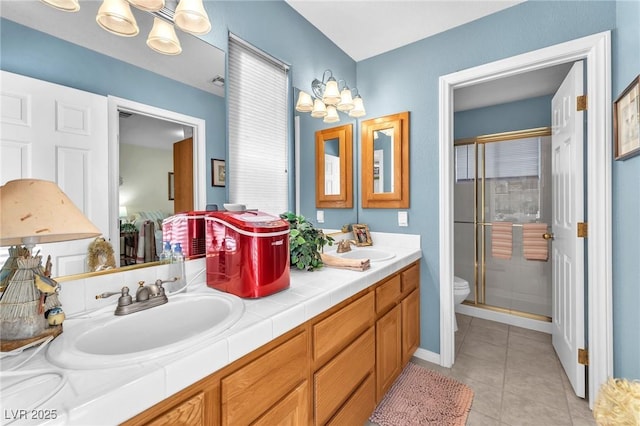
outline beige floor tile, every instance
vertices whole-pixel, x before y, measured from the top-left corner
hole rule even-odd
[[[467,378],[496,387],[502,387],[504,379],[504,363],[479,359],[463,354],[459,354],[454,365],[451,370],[451,375],[464,383]]]
[[[520,371],[507,369],[505,376],[504,392],[522,396],[530,400],[536,401],[550,407],[569,413],[569,409],[561,380],[557,375],[545,375],[543,376]]]
[[[522,350],[509,347],[507,351],[507,368],[516,369],[524,371],[539,372],[549,372],[559,377],[561,369],[560,363],[555,353],[544,350],[542,353],[531,349]]]
[[[483,414],[472,409],[467,419],[466,426],[499,426],[500,424],[499,420]]]
[[[525,396],[513,394],[509,392],[504,392],[501,416],[500,421],[511,426],[533,426],[550,425],[557,426],[572,425],[571,419],[567,410],[561,410],[551,407],[544,403],[526,398]]]
[[[482,324],[477,324],[474,318],[466,334],[465,338],[468,337],[473,336],[473,338],[477,340],[481,340],[495,345],[499,345],[506,346],[508,338],[508,329],[505,329],[493,327],[486,327]]]
[[[555,352],[552,345],[541,342],[515,333],[511,333],[508,338],[508,348],[517,350],[526,351],[537,354],[538,356],[549,355],[555,356]]]
[[[465,337],[464,341],[461,346],[459,353],[465,354],[471,356],[482,359],[504,363],[506,361],[507,351],[505,345],[496,345],[485,341],[480,337],[479,337],[472,334]]]
[[[471,324],[476,327],[481,327],[494,329],[506,331],[510,328],[508,325],[494,321],[478,318],[473,317],[471,320]]]
[[[466,377],[463,382],[468,385],[474,391],[474,395],[471,410],[473,412],[481,413],[481,414],[495,419],[499,419],[500,413],[500,409],[502,402],[502,387],[492,386]]]
[[[523,336],[531,340],[534,340],[551,344],[551,336],[550,334],[537,331],[514,326],[510,326],[509,329],[510,334],[518,335]]]
[[[422,367],[433,370],[442,374],[446,376],[451,376],[451,368],[447,368],[421,359],[416,357],[412,357],[411,362]]]

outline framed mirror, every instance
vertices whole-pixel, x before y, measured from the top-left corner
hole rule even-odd
[[[403,112],[363,121],[361,126],[362,134],[362,170],[361,174],[362,190],[362,208],[409,208],[409,112]]]
[[[353,144],[352,136],[353,132],[352,124],[317,131],[315,135],[316,145],[316,208],[353,208],[353,172],[352,168]]]

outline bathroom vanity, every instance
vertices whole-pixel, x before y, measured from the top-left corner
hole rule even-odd
[[[386,238],[373,234],[378,247],[393,254],[393,258],[371,262],[371,269],[361,272],[326,267],[314,272],[292,271],[290,289],[259,299],[242,299],[245,311],[235,324],[223,332],[172,352],[160,352],[146,360],[133,360],[130,364],[111,367],[106,360],[103,368],[78,369],[58,367],[49,356],[38,357],[22,368],[43,368],[64,370],[68,381],[61,391],[38,407],[56,411],[56,419],[27,424],[63,424],[188,425],[363,424],[418,347],[420,332],[420,244],[418,236],[394,235],[388,239],[396,245],[381,244]],[[194,284],[194,295],[216,292],[202,284]],[[189,261],[188,267],[200,267],[198,261]],[[8,408],[16,404],[6,400]],[[162,320],[155,324],[163,328]]]

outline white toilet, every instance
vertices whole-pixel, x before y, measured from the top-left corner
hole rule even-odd
[[[457,276],[454,276],[454,310],[455,310],[455,306],[460,304],[466,299],[470,292],[469,282]],[[458,330],[457,320],[455,316],[455,312],[454,313],[454,323],[455,327],[454,331]]]

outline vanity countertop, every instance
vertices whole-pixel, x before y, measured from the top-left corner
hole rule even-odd
[[[2,360],[2,393],[1,424],[91,425],[120,423],[130,418],[227,365],[366,288],[421,258],[419,236],[400,234],[373,234],[376,248],[381,248],[395,255],[392,259],[372,262],[370,269],[362,272],[326,267],[314,272],[291,270],[290,289],[259,299],[244,299],[245,311],[240,320],[223,333],[204,340],[178,353],[123,367],[86,370],[61,369],[50,362],[45,356],[46,348],[14,372],[7,371],[37,349],[30,349],[15,357],[7,357]],[[202,282],[190,284],[189,292],[216,292]],[[62,387],[44,402],[34,407],[38,400],[53,394],[57,387]],[[204,259],[191,262],[201,262],[204,269]],[[19,385],[15,383],[29,377]],[[66,337],[64,332],[58,339]]]

